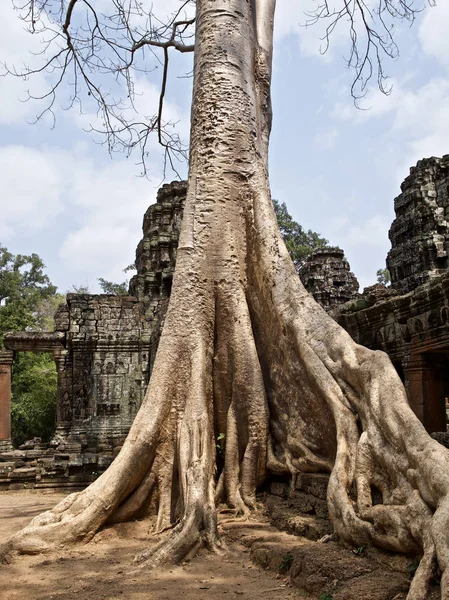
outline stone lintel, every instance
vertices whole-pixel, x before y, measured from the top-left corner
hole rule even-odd
[[[59,332],[10,332],[5,334],[4,339],[4,344],[7,349],[13,351],[46,352],[53,352],[64,349],[65,333],[57,331]]]

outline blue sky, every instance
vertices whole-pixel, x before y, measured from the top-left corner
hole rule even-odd
[[[374,283],[376,270],[383,266],[389,246],[388,230],[394,216],[393,201],[410,167],[420,158],[449,154],[449,3],[440,0],[436,7],[423,11],[412,28],[405,25],[398,27],[399,60],[385,63],[394,91],[386,98],[373,88],[362,106],[371,110],[356,110],[350,96],[351,72],[346,69],[347,39],[343,31],[337,31],[328,54],[320,56],[320,27],[300,28],[310,1],[279,0],[276,17],[273,86],[274,119],[270,155],[272,197],[286,202],[293,217],[306,228],[314,229],[343,249],[362,287]],[[49,276],[62,294],[73,285],[88,285],[91,291],[99,291],[97,277],[119,281],[125,279],[122,269],[134,260],[135,248],[141,236],[142,214],[153,201],[162,178],[161,154],[154,139],[150,151],[150,181],[139,176],[138,157],[114,156],[114,160],[84,129],[97,118],[90,106],[85,114],[56,108],[56,126],[53,130],[48,117],[33,125],[29,124],[40,110],[35,102],[21,102],[29,88],[36,95],[46,88],[44,75],[28,81],[0,78],[0,242],[14,253],[38,253],[46,263]],[[27,49],[39,50],[39,40],[28,35],[7,0],[0,5],[1,22],[0,59],[12,65],[33,64]],[[189,71],[191,56],[174,57],[166,104],[166,116],[179,122],[178,130],[184,138],[188,136],[191,80],[178,77]],[[138,105],[147,115],[156,111],[160,70],[138,81]],[[179,0],[153,0],[154,10],[163,12],[177,5]]]

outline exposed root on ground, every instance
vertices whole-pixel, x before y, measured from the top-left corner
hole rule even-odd
[[[435,561],[441,571],[441,598],[449,600],[449,451],[430,438],[410,408],[401,382],[387,356],[358,346],[304,290],[280,236],[270,198],[267,167],[270,109],[269,94],[273,1],[197,0],[195,71],[189,182],[171,297],[147,394],[121,451],[108,470],[87,489],[64,500],[52,510],[38,517],[0,547],[0,555],[45,552],[60,544],[89,541],[104,524],[142,518],[155,509],[161,541],[138,558],[141,564],[152,565],[178,562],[202,546],[219,552],[216,505],[223,502],[244,518],[255,504],[256,492],[268,472],[289,474],[293,478],[302,472],[331,472],[327,498],[330,517],[340,538],[352,544],[372,543],[393,551],[422,554],[422,559],[411,586],[407,600],[425,600]],[[381,494],[382,504],[373,503],[373,488]]]

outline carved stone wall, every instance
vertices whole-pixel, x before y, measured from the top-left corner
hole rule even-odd
[[[187,183],[183,181],[163,185],[158,192],[156,203],[148,208],[143,218],[143,237],[136,248],[136,266],[137,274],[130,280],[129,293],[137,298],[143,303],[146,319],[153,319],[159,308],[161,302],[169,297],[176,259],[176,255],[184,205],[187,189]]]
[[[373,306],[366,306],[357,301],[344,306],[344,310],[335,316],[340,324],[348,331],[355,341],[372,349],[378,349],[387,352],[405,384],[411,406],[429,431],[446,431],[446,417],[445,398],[449,396],[449,271],[415,289],[413,293],[384,298],[373,302]]]
[[[12,363],[12,351],[51,352],[56,362],[58,374],[57,424],[54,438],[48,446],[38,440],[11,452],[1,452],[9,448],[6,441],[0,449],[0,488],[75,486],[83,485],[92,480],[110,464],[120,448],[143,399],[149,378],[149,374],[170,292],[186,189],[186,183],[175,182],[160,188],[157,198],[157,202],[148,209],[143,219],[143,237],[136,251],[137,273],[130,282],[131,296],[68,294],[66,303],[59,307],[55,316],[55,331],[51,333],[31,332],[12,333],[5,336],[5,344],[8,349],[8,360]],[[5,393],[0,394],[0,418],[2,408],[9,413],[9,401]],[[2,422],[7,428],[7,419],[3,418]]]
[[[131,296],[68,294],[66,306],[57,313],[56,326],[62,328],[66,336],[66,353],[58,367],[59,378],[58,393],[58,434],[64,433],[73,439],[79,438],[80,442],[92,448],[103,450],[121,444],[141,404],[149,378],[149,350],[152,322],[145,319],[141,303]],[[68,321],[62,316],[68,313]]]
[[[20,333],[5,335],[5,382],[13,351],[44,351],[53,353],[58,369],[57,427],[53,444],[46,446],[37,441],[12,452],[0,452],[0,488],[17,487],[79,486],[89,482],[107,467],[118,452],[143,398],[170,293],[186,189],[186,182],[176,182],[160,188],[156,203],[147,210],[143,223],[143,237],[136,251],[137,273],[130,282],[130,296],[84,295],[68,294],[67,303],[58,309],[55,319],[55,332],[48,334]],[[446,429],[445,398],[449,398],[449,275],[447,262],[449,206],[449,156],[421,160],[402,186],[402,193],[395,201],[396,218],[390,230],[392,246],[387,262],[392,276],[392,289],[377,285],[366,289],[363,296],[358,294],[358,284],[341,249],[325,249],[315,252],[302,268],[300,276],[306,288],[360,344],[388,352],[405,384],[411,405],[430,432]]]
[[[59,307],[55,319],[56,331],[52,333],[26,332],[5,334],[5,346],[11,351],[51,352],[56,362],[58,375],[56,432],[49,446],[37,442],[13,452],[0,453],[0,487],[12,488],[26,483],[29,487],[76,486],[91,481],[109,465],[121,447],[143,399],[149,378],[150,341],[153,321],[145,319],[142,305],[135,297],[106,295],[68,294],[66,304]]]
[[[352,300],[358,296],[359,283],[354,275],[350,270],[350,266],[344,255],[344,251],[339,248],[324,248],[315,251],[309,256],[299,271],[299,275],[304,286],[317,302],[327,310],[335,306]]]
[[[410,169],[410,173],[401,186],[402,193],[394,200],[396,217],[391,226],[389,235],[392,246],[387,258],[387,266],[391,274],[392,287],[403,293],[411,291],[428,280],[445,272],[448,268],[449,232],[449,154],[441,158],[423,159]]]

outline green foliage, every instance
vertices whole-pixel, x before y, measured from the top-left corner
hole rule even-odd
[[[361,556],[363,555],[365,550],[365,546],[363,545],[358,547],[354,549],[353,548],[353,553],[359,556]]]
[[[391,282],[391,275],[388,269],[384,268],[385,269],[378,269],[376,273],[377,278],[377,282],[383,284],[387,286],[389,286]]]
[[[67,293],[84,294],[88,294],[90,293],[89,286],[87,285],[79,284],[81,285],[73,284],[69,290],[67,290]]]
[[[9,331],[53,331],[53,316],[58,305],[64,301],[64,296],[56,294],[56,287],[52,285],[48,277],[44,272],[45,265],[38,255],[13,255],[4,247],[0,245],[0,347],[2,346],[4,334]],[[17,445],[33,437],[39,437],[48,440],[54,428],[55,420],[57,380],[56,368],[52,355],[44,354],[18,353],[15,357],[12,370],[12,399],[11,414],[13,443]]]
[[[276,200],[272,200],[279,227],[288,251],[297,269],[301,266],[304,261],[315,249],[329,246],[328,240],[322,237],[317,233],[311,230],[305,231],[300,224],[293,220],[288,211],[285,203],[280,203]]]
[[[128,282],[127,280],[121,283],[116,283],[108,281],[103,278],[98,278],[98,281],[102,290],[105,294],[120,295],[128,295]]]
[[[224,455],[225,447],[225,434],[220,432],[216,438],[216,447],[217,451],[220,455]]]
[[[414,559],[407,562],[407,570],[409,574],[410,578],[414,578],[413,577],[419,565],[419,560]]]
[[[281,561],[279,565],[279,572],[282,573],[286,573],[291,567],[293,563],[293,555],[289,552],[283,556]]]
[[[2,343],[4,333],[8,331],[21,331],[33,329],[36,322],[36,311],[40,302],[53,296],[56,292],[56,287],[52,285],[48,277],[43,271],[45,265],[37,254],[27,255],[13,255],[4,247],[0,245],[0,347]]]
[[[106,280],[103,278],[98,278],[98,281],[102,290],[105,294],[120,295],[128,295],[129,281],[128,279],[121,283],[116,283]],[[135,264],[131,264],[126,267],[123,271],[125,273],[136,270]]]
[[[12,379],[12,390],[11,419],[13,443],[16,447],[28,439],[35,437],[41,437],[43,441],[48,441],[53,433],[55,425],[57,385],[57,378],[56,365],[50,354],[17,353],[13,364]]]
[[[56,293],[54,296],[43,298],[38,304],[34,312],[35,322],[33,326],[33,330],[40,331],[54,331],[54,316],[58,307],[66,301],[66,296],[62,294]]]
[[[328,593],[323,593],[319,596],[319,600],[332,600],[333,596],[332,594]]]

